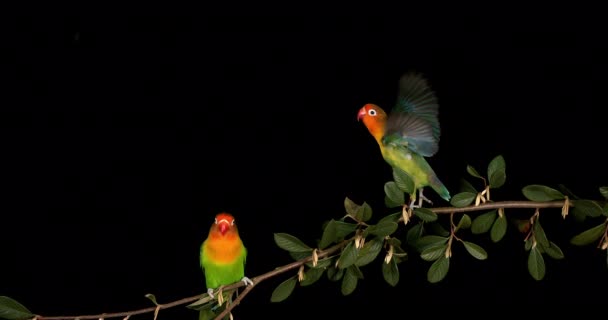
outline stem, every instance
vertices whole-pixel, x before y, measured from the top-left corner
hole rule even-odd
[[[157,306],[130,311],[111,313],[106,313],[91,315],[69,316],[46,316],[36,315],[34,320],[76,320],[101,319],[125,317],[147,313],[152,313],[158,308],[159,310],[166,309],[196,301],[204,295],[198,295],[184,298],[165,304],[160,304]],[[306,263],[312,261],[312,256],[308,257],[280,267],[251,279],[253,284],[247,287],[231,304],[226,306],[225,310],[214,319],[221,319],[240,303],[243,298],[259,283],[267,279],[297,268]],[[343,245],[353,239],[349,239],[317,253],[319,258],[324,258],[339,250]],[[224,291],[238,288],[246,285],[241,281],[223,287]]]

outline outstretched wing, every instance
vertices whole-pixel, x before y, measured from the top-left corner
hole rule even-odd
[[[383,139],[383,143],[389,145],[400,145],[406,147],[412,151],[427,157],[435,154],[438,150],[438,145],[440,134],[440,128],[438,118],[438,110],[439,106],[435,94],[430,88],[426,80],[420,75],[416,73],[406,73],[400,78],[399,85],[399,92],[396,104],[389,114],[386,125],[386,131]]]

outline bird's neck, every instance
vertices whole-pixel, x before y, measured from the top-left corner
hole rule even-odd
[[[234,261],[239,255],[242,249],[242,243],[238,235],[233,234],[227,235],[225,236],[218,236],[220,235],[211,236],[208,243],[206,248],[207,252],[214,261],[221,263],[229,263]]]
[[[381,142],[385,132],[385,121],[370,121],[367,123],[365,123],[370,133],[381,146],[382,144]]]

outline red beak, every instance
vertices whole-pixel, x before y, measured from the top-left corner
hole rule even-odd
[[[222,235],[224,235],[229,228],[229,227],[228,223],[224,222],[221,222],[218,227],[219,227],[219,230]]]
[[[367,113],[364,107],[360,109],[357,116],[357,120],[360,121]]]

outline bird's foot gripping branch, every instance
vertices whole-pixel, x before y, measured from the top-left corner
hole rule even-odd
[[[429,208],[421,207],[412,208],[405,199],[414,192],[412,179],[402,171],[393,171],[393,179],[384,185],[385,205],[389,213],[375,220],[371,206],[366,203],[358,204],[348,198],[344,200],[345,213],[339,218],[326,221],[318,242],[311,246],[288,233],[274,233],[274,240],[279,247],[287,251],[295,261],[243,282],[240,272],[232,283],[224,285],[214,291],[214,299],[206,293],[163,304],[157,303],[155,295],[146,295],[155,305],[133,311],[71,316],[49,316],[37,315],[18,302],[6,296],[0,296],[0,319],[17,320],[33,319],[42,320],[60,320],[124,318],[147,313],[158,315],[162,310],[182,305],[199,312],[199,319],[220,319],[231,317],[231,311],[262,281],[284,274],[292,273],[274,289],[270,298],[273,302],[283,301],[298,287],[311,286],[323,276],[340,285],[343,295],[353,293],[367,268],[378,268],[388,286],[398,285],[400,264],[414,257],[429,265],[426,275],[428,282],[440,282],[447,276],[455,246],[461,245],[472,258],[480,260],[490,259],[487,251],[478,244],[483,236],[495,243],[501,241],[512,226],[521,238],[528,256],[526,268],[533,279],[542,280],[546,272],[545,257],[564,260],[565,256],[557,242],[552,241],[549,232],[543,228],[541,213],[560,212],[564,221],[585,222],[592,225],[571,238],[568,243],[576,246],[595,245],[606,254],[608,250],[608,187],[599,188],[601,200],[582,199],[561,185],[557,189],[542,185],[528,185],[520,189],[526,200],[508,201],[496,201],[490,198],[491,190],[502,187],[506,181],[505,161],[501,155],[490,161],[484,176],[471,166],[465,168],[474,183],[464,179],[458,192],[450,200],[450,206]],[[236,290],[245,286],[244,290],[237,295]],[[471,212],[478,213],[473,219]]]

